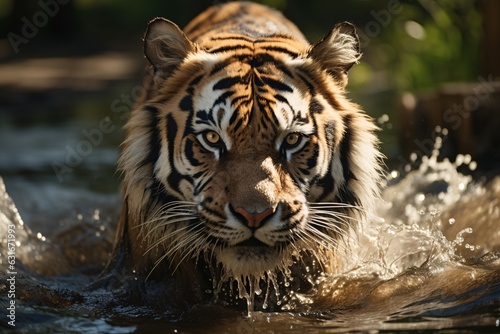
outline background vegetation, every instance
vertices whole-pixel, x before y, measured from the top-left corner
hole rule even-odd
[[[384,88],[402,90],[413,90],[433,87],[442,82],[475,79],[478,74],[478,56],[481,20],[478,9],[480,1],[466,0],[352,0],[348,1],[300,0],[259,0],[257,1],[280,9],[304,31],[311,41],[319,40],[336,22],[347,20],[357,25],[365,40],[363,65],[354,71],[352,81],[353,85],[362,85],[378,74],[389,69],[391,73],[376,81],[378,88],[383,78]],[[132,45],[131,39],[136,40],[144,30],[148,20],[157,16],[164,16],[183,26],[198,13],[210,5],[221,1],[205,0],[182,0],[148,1],[126,0],[75,0],[60,6],[60,13],[50,20],[47,28],[41,30],[35,44],[42,47],[47,40],[74,44],[79,42],[91,50],[98,46],[111,47],[121,43]],[[40,1],[50,4],[51,0],[0,0],[0,28],[4,37],[10,31],[20,31],[23,15],[28,18],[40,8]]]

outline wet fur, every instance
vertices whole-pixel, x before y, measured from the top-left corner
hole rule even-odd
[[[187,289],[178,299],[195,300],[214,297],[201,291],[217,287],[232,276],[257,278],[271,276],[281,280],[291,273],[297,276],[295,288],[304,291],[311,287],[301,275],[311,263],[315,263],[317,272],[334,273],[338,265],[334,250],[342,247],[342,237],[349,228],[361,222],[370,215],[378,198],[380,174],[380,156],[374,134],[375,126],[360,108],[345,97],[348,70],[360,57],[358,40],[353,26],[347,23],[336,25],[324,39],[311,47],[297,28],[278,12],[263,6],[245,2],[236,2],[212,7],[196,18],[182,32],[175,24],[163,19],[152,20],[145,36],[145,54],[152,66],[148,90],[137,104],[126,126],[126,138],[122,145],[119,168],[123,175],[123,208],[119,223],[113,260],[108,267],[108,271],[119,271],[141,276],[144,280]],[[228,136],[229,152],[208,153],[195,135],[185,131],[186,124],[192,121],[197,95],[213,79],[207,72],[217,73],[222,67],[228,77],[246,66],[233,59],[239,57],[252,66],[249,78],[255,82],[263,72],[267,83],[261,93],[270,102],[259,104],[259,111],[240,112],[243,128],[223,120],[236,112],[222,104],[217,116],[220,123],[229,124],[220,134]],[[269,253],[251,248],[236,253],[249,258],[236,260],[235,253],[225,253],[226,245],[221,241],[212,241],[214,235],[225,234],[224,221],[217,218],[225,215],[221,203],[231,200],[238,205],[244,205],[257,197],[255,207],[279,204],[281,216],[307,210],[308,222],[302,221],[290,233],[277,236],[290,243]],[[315,123],[315,132],[308,137],[301,160],[293,154],[288,154],[283,169],[278,153],[265,143],[283,139],[280,130],[271,124],[273,109],[289,82],[296,97],[300,91],[310,109],[317,109],[308,121]],[[204,201],[209,195],[212,202],[203,204],[201,211],[194,194],[203,182],[208,183]],[[232,89],[255,97],[256,93],[240,82],[234,82]],[[257,129],[258,139],[249,135],[249,127]],[[231,157],[225,168],[220,167],[225,159],[223,153]],[[254,140],[260,141],[265,148],[256,150]],[[284,79],[273,79],[274,73],[282,73]],[[249,119],[254,115],[264,115],[262,120]],[[197,172],[205,174],[197,180],[192,176]],[[276,61],[266,63],[266,53]],[[193,161],[201,163],[202,167],[194,167]],[[308,166],[314,157],[316,165]],[[256,184],[266,189],[255,190]],[[251,49],[254,55],[246,56]]]

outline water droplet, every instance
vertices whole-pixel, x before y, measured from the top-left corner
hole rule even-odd
[[[423,202],[425,199],[425,195],[422,193],[418,193],[415,198],[416,202]]]
[[[377,119],[377,122],[381,125],[389,121],[389,116],[387,114],[383,114],[382,116]]]
[[[477,163],[475,161],[471,161],[469,165],[469,169],[472,171],[476,170],[477,166]]]
[[[437,216],[441,213],[440,210],[439,210],[435,208],[431,208],[430,207],[429,212],[432,217],[436,217]]]

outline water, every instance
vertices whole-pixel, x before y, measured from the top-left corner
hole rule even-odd
[[[474,181],[469,174],[478,167],[468,156],[458,156],[455,162],[437,161],[440,138],[433,156],[416,162],[403,174],[395,171],[388,173],[383,194],[385,205],[380,207],[377,216],[370,217],[370,223],[351,231],[340,246],[339,274],[310,278],[329,302],[312,302],[309,296],[298,293],[287,296],[276,295],[277,280],[271,272],[262,277],[232,278],[249,313],[233,310],[214,305],[198,305],[188,312],[180,314],[168,309],[161,313],[148,308],[125,304],[115,297],[121,293],[120,287],[108,286],[88,289],[104,267],[111,251],[115,225],[120,207],[120,197],[116,190],[118,179],[113,173],[116,152],[113,140],[94,149],[90,156],[60,183],[51,166],[52,161],[63,161],[66,151],[57,132],[30,128],[19,132],[2,131],[0,137],[18,138],[35,144],[27,152],[0,139],[2,153],[0,164],[9,196],[0,185],[0,222],[2,278],[0,286],[1,326],[8,329],[11,282],[5,274],[9,268],[9,235],[15,234],[15,275],[16,329],[26,332],[96,333],[189,332],[240,333],[285,332],[289,333],[322,332],[432,331],[438,329],[500,332],[500,176],[484,182]],[[279,300],[282,313],[253,311],[255,294]],[[214,283],[214,289],[206,293],[226,293],[222,284]],[[69,124],[62,129],[72,133],[73,125]]]

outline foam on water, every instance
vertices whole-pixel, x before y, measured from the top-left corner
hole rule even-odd
[[[471,234],[473,229],[468,227],[459,232],[454,240],[448,240],[442,233],[443,222],[440,215],[450,209],[470,188],[472,178],[457,171],[459,165],[474,165],[469,156],[458,155],[455,164],[448,160],[438,161],[439,150],[441,146],[441,138],[437,138],[434,150],[431,156],[422,158],[420,166],[403,177],[396,170],[388,174],[382,196],[384,203],[380,206],[376,217],[371,217],[367,223],[352,230],[347,247],[348,252],[342,255],[344,272],[358,275],[375,273],[384,279],[389,279],[412,267],[431,266],[439,267],[442,263],[459,260],[454,250],[464,242],[465,234]],[[450,225],[461,217],[449,218]]]

